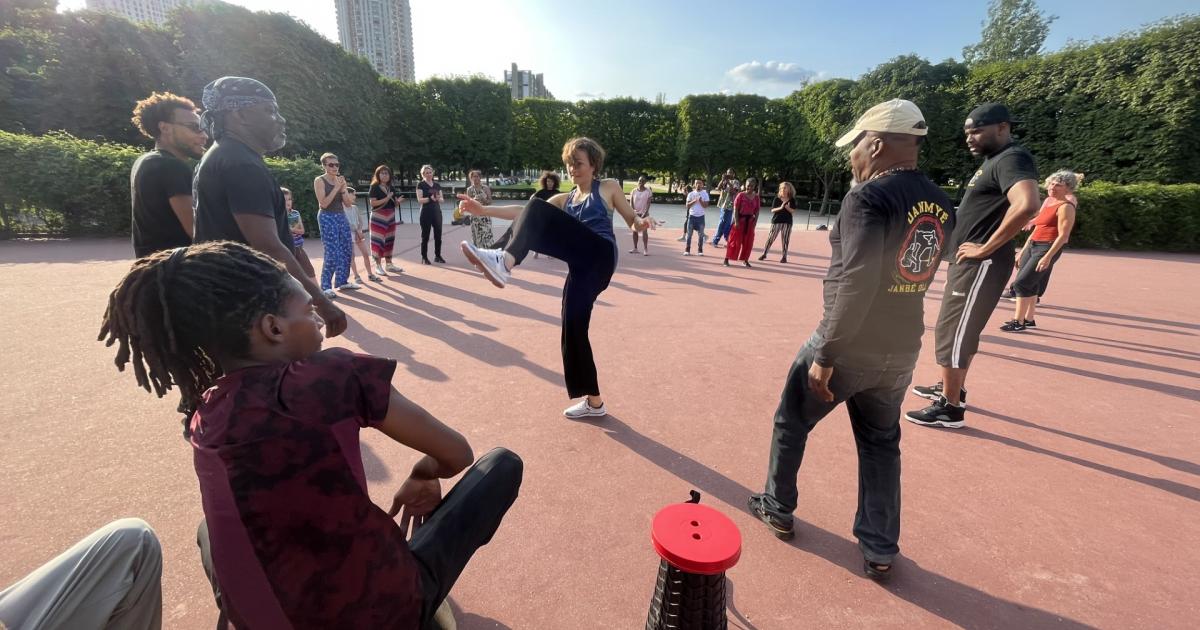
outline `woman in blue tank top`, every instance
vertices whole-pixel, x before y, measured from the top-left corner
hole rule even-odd
[[[587,397],[562,412],[569,418],[607,415],[600,393],[595,364],[588,334],[592,309],[598,295],[607,288],[617,263],[617,247],[613,230],[612,213],[614,208],[630,227],[640,232],[651,226],[648,220],[637,217],[616,180],[595,178],[603,166],[605,154],[599,144],[588,138],[574,138],[564,145],[562,158],[575,187],[570,193],[555,195],[548,200],[532,199],[524,206],[483,206],[465,195],[458,195],[463,212],[478,216],[490,216],[513,220],[512,236],[504,249],[480,249],[465,241],[461,245],[463,253],[497,287],[504,288],[513,268],[521,263],[530,251],[537,251],[566,262],[568,269],[563,295],[562,316],[562,351],[565,381],[570,398]]]

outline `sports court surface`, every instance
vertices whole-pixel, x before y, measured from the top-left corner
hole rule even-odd
[[[789,265],[756,262],[753,269],[721,267],[722,249],[706,248],[706,257],[681,258],[676,229],[655,231],[650,256],[630,256],[627,232],[619,228],[622,262],[593,316],[592,338],[610,418],[586,422],[565,421],[557,320],[564,264],[530,257],[503,291],[477,276],[456,249],[467,228],[446,226],[444,267],[417,264],[415,225],[400,226],[397,259],[408,273],[340,300],[352,320],[348,333],[327,343],[397,359],[396,387],[469,437],[478,455],[499,444],[521,454],[527,467],[521,494],[492,543],[480,551],[453,592],[460,628],[610,629],[643,627],[658,565],[648,531],[654,511],[698,489],[705,503],[729,515],[743,531],[743,556],[731,572],[731,628],[1194,628],[1200,609],[1200,574],[1191,555],[1200,535],[1200,256],[1069,251],[1060,262],[1033,331],[1006,335],[995,328],[1011,315],[1011,302],[1000,302],[971,373],[967,429],[951,430],[904,425],[902,554],[887,587],[860,577],[861,556],[851,535],[857,483],[855,449],[843,408],[813,431],[801,476],[796,540],[781,543],[745,511],[746,496],[763,485],[773,409],[792,357],[819,319],[828,248],[825,232],[794,232]],[[164,547],[164,628],[211,629],[216,616],[193,538],[201,513],[190,448],[181,437],[175,398],[156,399],[112,366],[113,351],[95,341],[107,294],[129,265],[130,247],[125,239],[0,243],[0,300],[4,311],[0,355],[0,587],[6,586],[94,529],[118,517],[139,516],[155,527]],[[375,432],[364,431],[364,457],[375,502],[385,507],[417,456]],[[929,333],[914,381],[937,381]],[[926,322],[935,320],[943,270],[926,303]],[[319,267],[320,242],[306,246]]]

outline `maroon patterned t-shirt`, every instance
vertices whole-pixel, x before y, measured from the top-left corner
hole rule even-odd
[[[419,624],[421,602],[417,564],[397,524],[368,497],[359,444],[359,429],[383,421],[387,411],[395,362],[332,348],[297,362],[250,367],[224,376],[207,392],[192,422],[194,457],[218,580],[235,626],[253,628],[416,628]]]

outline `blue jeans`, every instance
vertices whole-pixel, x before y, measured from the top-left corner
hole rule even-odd
[[[719,242],[721,238],[725,238],[727,241],[732,225],[733,208],[721,209],[721,213],[719,223],[712,243],[715,247]]]
[[[808,435],[815,425],[838,405],[845,402],[856,442],[859,462],[858,506],[853,531],[866,558],[874,563],[891,563],[897,553],[900,528],[900,407],[910,383],[918,354],[867,354],[836,359],[829,387],[835,397],[831,403],[819,400],[808,387],[808,372],[814,361],[815,349],[824,339],[815,332],[799,352],[788,375],[775,416],[767,480],[763,503],[764,509],[788,521],[798,501],[797,475],[802,462]]]
[[[705,226],[705,216],[689,216],[686,234],[685,251],[691,252],[692,232],[699,232],[699,236],[697,244],[698,248],[698,252],[703,253],[703,245],[706,238],[704,230]]]

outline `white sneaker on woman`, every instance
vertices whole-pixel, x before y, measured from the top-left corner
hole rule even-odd
[[[466,258],[482,272],[497,288],[504,288],[511,275],[505,264],[505,251],[501,249],[483,249],[475,247],[472,243],[462,240],[461,249]]]
[[[338,290],[343,291],[350,291],[363,289],[361,285],[355,282],[351,281],[352,282],[347,282],[337,287]]]
[[[595,407],[591,406],[586,397],[578,403],[569,407],[563,411],[563,415],[568,418],[573,419],[588,417],[597,417],[607,415],[606,406],[602,401],[599,407]]]

